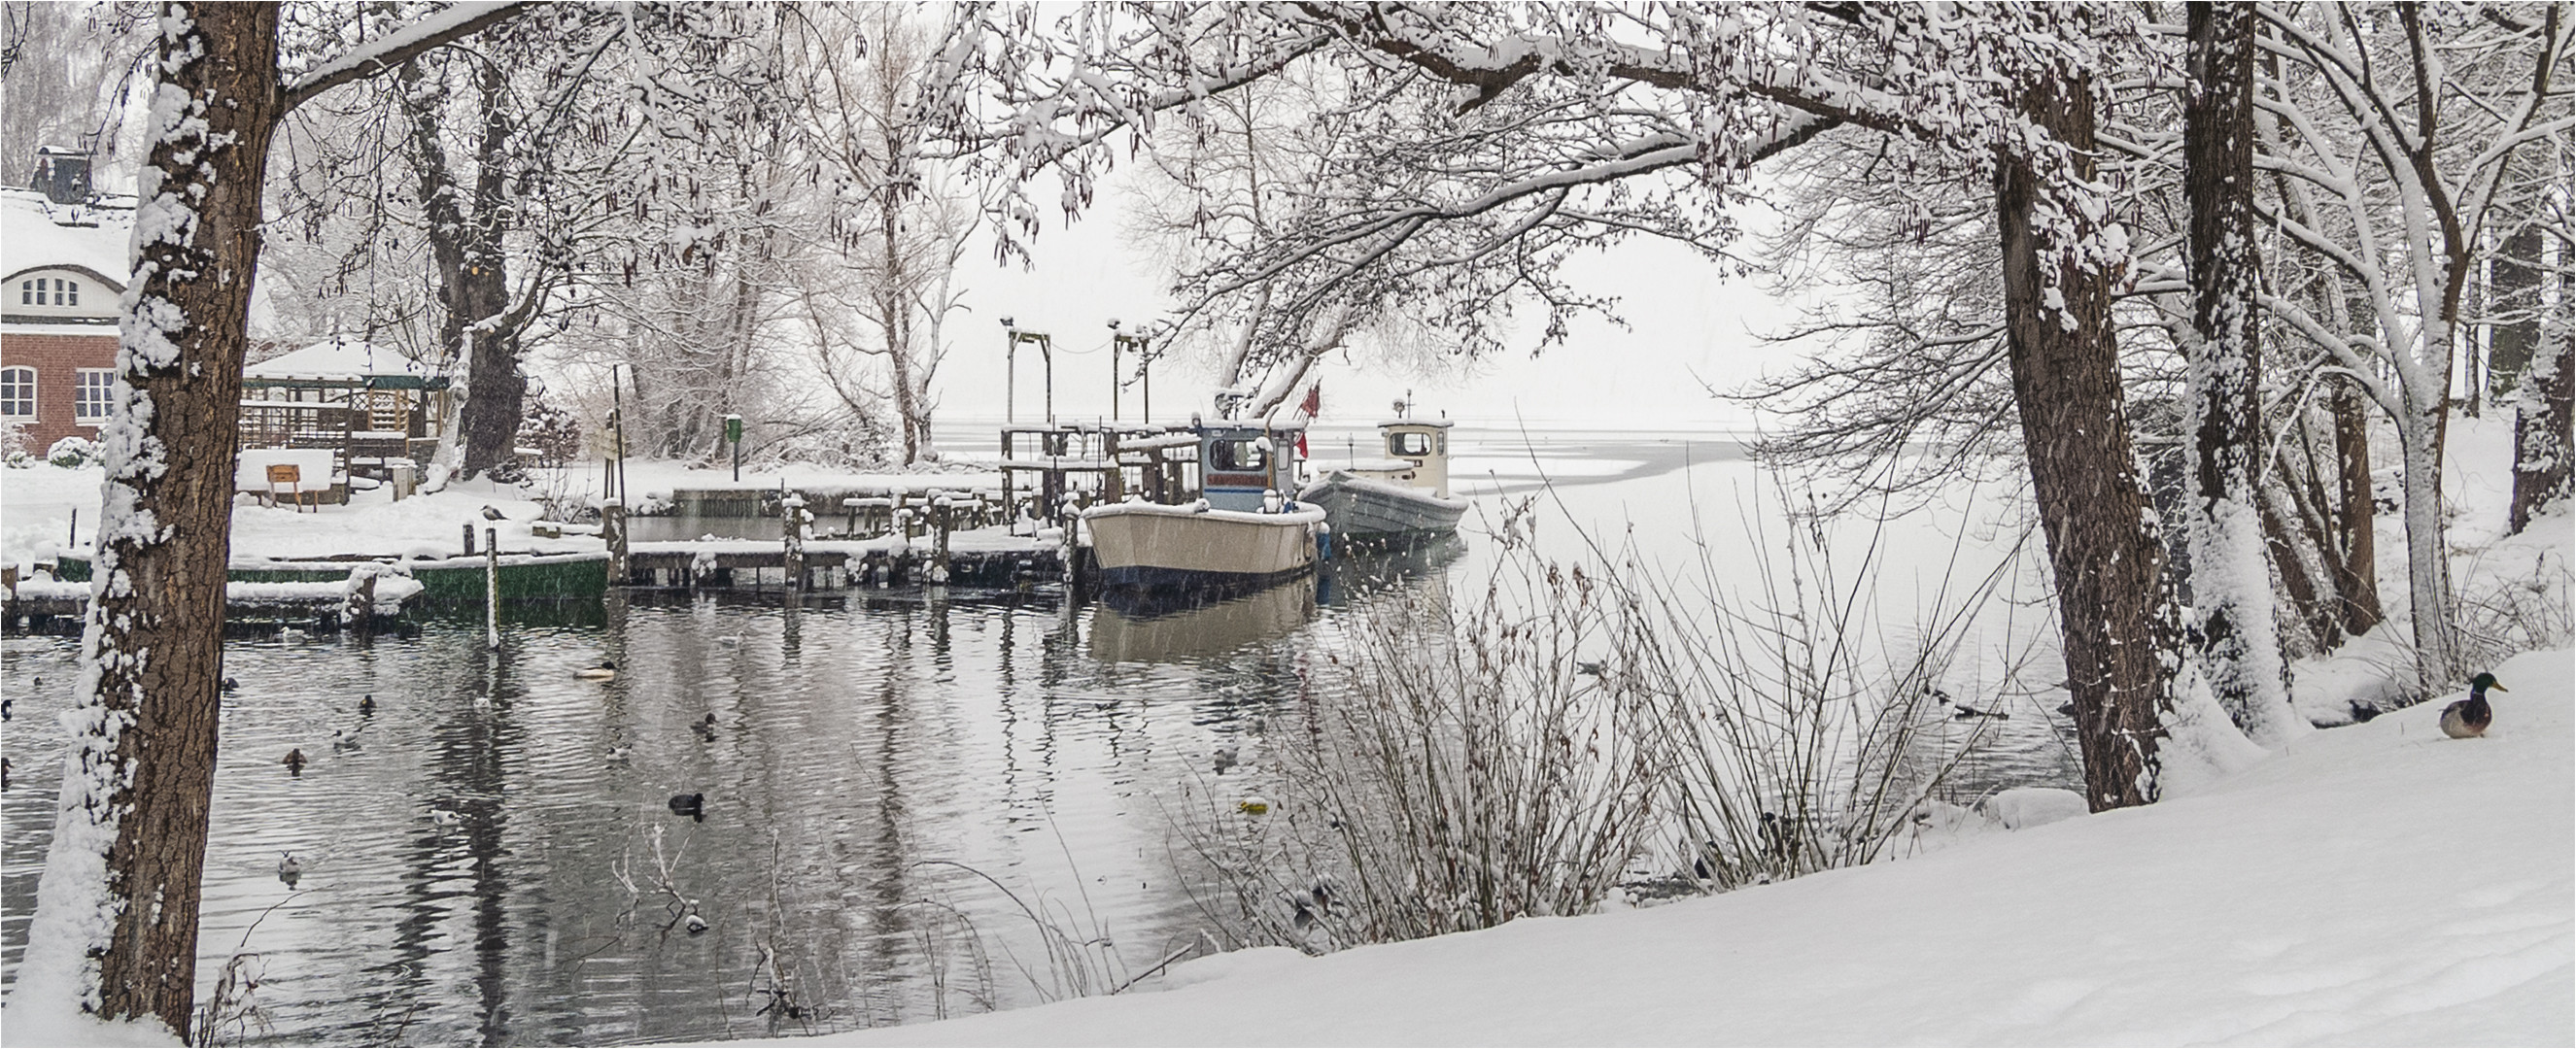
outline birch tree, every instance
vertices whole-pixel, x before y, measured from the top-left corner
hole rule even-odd
[[[261,239],[262,190],[271,139],[283,115],[321,93],[472,33],[512,14],[515,3],[458,4],[353,45],[280,53],[280,10],[273,5],[173,3],[158,10],[149,153],[139,183],[131,288],[123,300],[114,414],[102,430],[103,510],[59,812],[10,1009],[11,1025],[75,1012],[106,1020],[155,1022],[184,1037],[191,1024],[200,884],[217,739],[217,707],[237,417],[250,302]]]
[[[2409,608],[2420,679],[2428,687],[2457,679],[2463,669],[2444,535],[2441,464],[2463,296],[2515,153],[2576,129],[2565,86],[2552,83],[2571,46],[2565,6],[2428,9],[2404,3],[2388,6],[2261,7],[2264,48],[2282,60],[2258,88],[2260,166],[2283,176],[2288,190],[2264,220],[2291,243],[2340,272],[2369,322],[2336,324],[2297,300],[2275,293],[2263,297],[2267,309],[2320,352],[2396,425],[2403,481]]]

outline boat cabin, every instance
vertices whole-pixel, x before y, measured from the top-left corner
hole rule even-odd
[[[1443,498],[1450,497],[1448,433],[1453,421],[1446,419],[1398,419],[1379,423],[1385,459],[1357,461],[1346,470],[1351,476],[1423,489]]]
[[[1265,505],[1265,497],[1272,492],[1290,498],[1298,487],[1298,445],[1306,424],[1302,421],[1222,420],[1203,422],[1199,428],[1199,463],[1203,496],[1212,509],[1258,512],[1276,509]]]

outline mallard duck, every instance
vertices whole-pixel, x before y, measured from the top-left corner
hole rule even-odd
[[[575,678],[587,680],[610,680],[616,676],[617,668],[613,661],[603,659],[599,664],[574,671]]]
[[[2497,691],[2511,691],[2495,679],[2491,673],[2482,672],[2471,680],[2470,698],[2452,703],[2443,710],[2439,723],[2444,733],[2451,738],[2481,737],[2492,722],[2492,708],[2484,694],[2491,688]]]
[[[293,748],[281,761],[289,770],[291,775],[299,776],[303,767],[307,764],[307,760],[299,748]]]

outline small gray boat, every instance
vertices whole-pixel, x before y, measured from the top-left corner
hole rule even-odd
[[[1336,469],[1299,492],[1298,501],[1323,507],[1337,543],[1364,545],[1403,543],[1453,534],[1469,502],[1450,496],[1447,448],[1450,420],[1398,419],[1379,423],[1386,458],[1356,461]]]

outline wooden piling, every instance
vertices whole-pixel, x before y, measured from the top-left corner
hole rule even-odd
[[[485,531],[487,638],[487,647],[497,650],[500,646],[497,618],[499,603],[499,588],[497,538],[497,530],[488,527]],[[470,539],[472,527],[468,525],[468,534]]]
[[[931,508],[935,550],[931,564],[925,573],[927,583],[944,584],[950,579],[950,541],[955,509],[954,502],[950,497],[942,496],[933,500]]]
[[[791,492],[782,499],[781,504],[784,538],[783,564],[790,591],[800,593],[807,587],[804,545],[805,503],[801,496]]]
[[[378,573],[371,567],[352,570],[352,583],[345,601],[342,613],[343,628],[365,635],[371,633],[375,591]]]
[[[612,497],[604,500],[601,511],[602,532],[609,551],[609,578],[614,585],[627,585],[632,582],[628,531],[626,513],[621,500]]]

